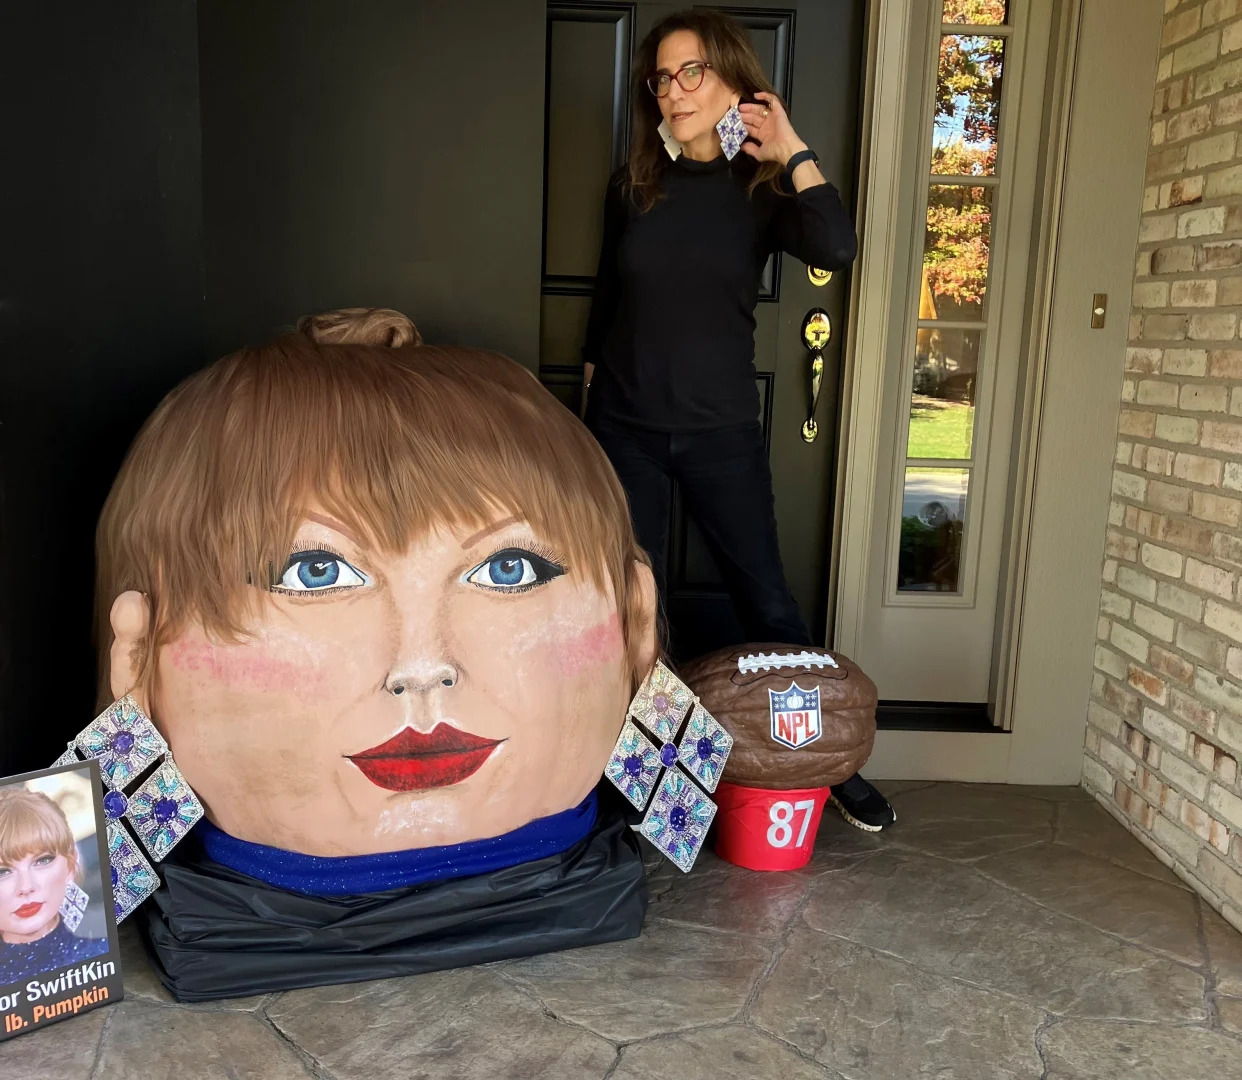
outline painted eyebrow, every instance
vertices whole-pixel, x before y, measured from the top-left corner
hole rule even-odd
[[[521,518],[515,515],[496,522],[473,534],[462,541],[461,546],[463,550],[470,548],[486,537],[520,522]]]
[[[306,512],[304,516],[308,520],[328,527],[338,532],[356,546],[365,547],[355,534],[344,525],[332,517],[314,512]]]

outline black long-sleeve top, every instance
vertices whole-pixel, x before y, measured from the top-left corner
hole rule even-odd
[[[596,366],[590,393],[591,411],[646,429],[673,432],[710,430],[753,422],[760,414],[754,359],[755,310],[763,267],[770,254],[780,250],[820,269],[837,270],[851,263],[857,251],[856,233],[834,186],[824,183],[790,195],[777,194],[765,183],[748,196],[747,186],[756,164],[741,155],[731,163],[723,157],[704,163],[680,158],[666,166],[661,181],[662,199],[648,212],[640,214],[623,194],[624,171],[612,177],[606,197],[604,236],[583,358]]]

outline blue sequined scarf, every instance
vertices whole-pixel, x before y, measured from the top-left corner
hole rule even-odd
[[[597,796],[594,789],[577,808],[537,820],[501,836],[459,844],[358,856],[326,857],[310,856],[237,839],[204,820],[194,829],[208,857],[221,865],[285,890],[312,896],[346,896],[371,894],[453,878],[477,875],[558,854],[584,839],[596,824]]]

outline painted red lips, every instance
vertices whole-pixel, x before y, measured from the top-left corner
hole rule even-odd
[[[502,740],[484,739],[446,724],[439,724],[429,733],[424,734],[407,727],[382,744],[349,757],[372,783],[389,790],[401,792],[433,789],[459,783],[479,770]]]
[[[24,919],[32,917],[40,911],[43,906],[43,902],[32,902],[24,905],[15,910],[13,914],[19,918]]]

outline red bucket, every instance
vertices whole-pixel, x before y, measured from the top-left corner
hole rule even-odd
[[[823,811],[830,794],[830,787],[780,790],[759,789],[721,782],[714,795],[717,805],[715,850],[719,856],[729,862],[752,870],[767,871],[791,870],[805,866],[810,860]]]

